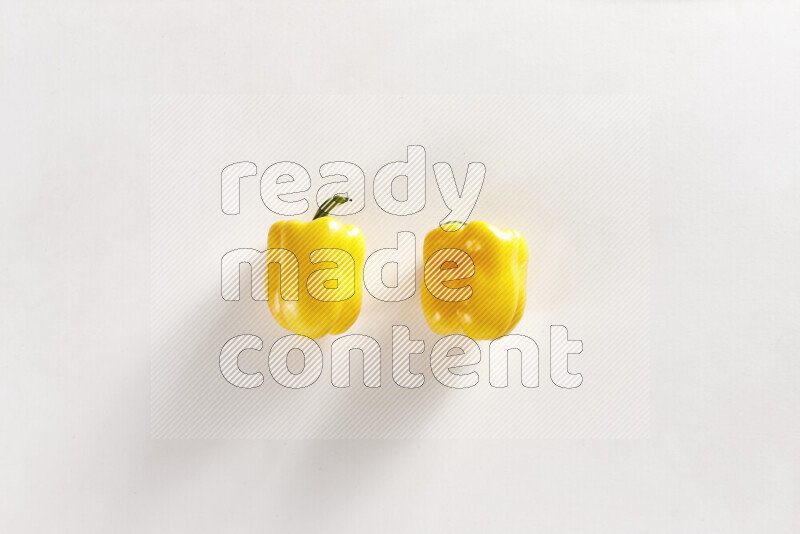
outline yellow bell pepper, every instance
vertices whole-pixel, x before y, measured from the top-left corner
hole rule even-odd
[[[314,219],[309,222],[296,220],[280,221],[271,226],[268,236],[268,249],[286,249],[296,256],[299,266],[299,291],[298,300],[283,300],[278,283],[269,283],[269,267],[267,273],[268,306],[275,320],[284,328],[298,334],[313,338],[344,332],[355,322],[360,312],[362,293],[362,274],[365,255],[365,244],[364,235],[356,226],[344,224],[327,214],[334,205],[348,200],[337,196],[322,204]]]
[[[510,333],[522,317],[525,308],[528,255],[528,249],[522,234],[512,229],[501,229],[480,220],[463,225],[459,222],[450,222],[429,232],[424,241],[424,287],[422,291],[422,307],[427,323],[434,332],[440,335],[463,334],[474,339],[495,339]]]

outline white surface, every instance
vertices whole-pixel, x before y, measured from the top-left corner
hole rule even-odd
[[[800,169],[798,163],[800,6],[795,2],[567,2],[485,7],[397,3],[389,8],[361,5],[158,3],[71,2],[4,2],[0,22],[0,150],[3,156],[2,369],[0,376],[0,511],[5,531],[84,532],[408,531],[791,532],[800,529],[799,427],[797,378]],[[149,95],[176,92],[245,93],[637,93],[653,97],[653,245],[651,439],[630,441],[300,441],[154,441],[149,438],[148,259]]]

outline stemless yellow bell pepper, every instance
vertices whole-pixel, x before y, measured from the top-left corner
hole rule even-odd
[[[480,220],[463,225],[458,222],[450,222],[429,232],[424,241],[425,281],[422,291],[422,307],[427,323],[434,332],[440,335],[463,334],[475,339],[494,339],[510,333],[522,317],[525,305],[528,256],[528,249],[523,236],[513,229],[501,229]]]
[[[362,295],[362,276],[365,254],[365,244],[364,235],[356,226],[344,224],[327,214],[334,205],[348,200],[337,196],[322,204],[314,219],[309,222],[296,220],[280,221],[271,226],[268,236],[268,249],[284,249],[293,253],[299,262],[299,291],[298,300],[284,300],[276,282],[269,283],[269,266],[267,273],[268,305],[275,320],[284,328],[298,334],[313,338],[344,332],[355,322],[360,312]]]

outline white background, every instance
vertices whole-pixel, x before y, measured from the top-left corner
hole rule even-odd
[[[405,3],[378,6],[354,3],[64,2],[3,2],[0,19],[0,151],[2,155],[2,372],[0,376],[0,519],[8,532],[245,532],[249,531],[352,532],[515,532],[794,532],[800,529],[799,398],[797,387],[800,148],[800,4],[793,2],[621,2]],[[149,104],[152,93],[279,93],[640,94],[652,97],[652,283],[651,438],[643,440],[413,441],[152,441],[149,436],[148,281]]]

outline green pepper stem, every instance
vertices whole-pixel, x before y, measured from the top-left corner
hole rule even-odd
[[[312,220],[315,220],[322,217],[328,216],[330,212],[335,206],[351,201],[351,199],[338,195],[336,195],[322,203]]]
[[[440,227],[443,227],[450,224],[458,224],[460,228],[466,225],[467,223],[462,221],[450,220],[452,221],[448,221],[441,224]]]

